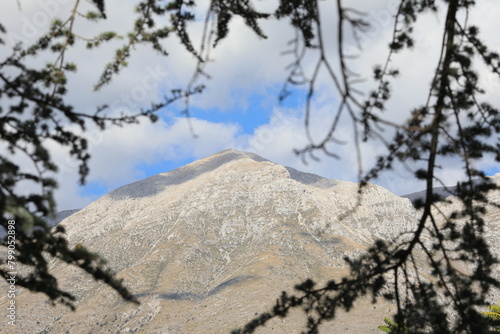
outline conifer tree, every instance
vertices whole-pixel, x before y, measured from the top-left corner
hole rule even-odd
[[[2,147],[0,154],[0,208],[3,245],[7,248],[8,256],[0,258],[0,276],[7,280],[15,280],[15,286],[43,293],[54,303],[61,303],[73,308],[75,297],[58,286],[57,279],[49,270],[49,260],[58,260],[78,267],[89,274],[89,278],[101,281],[114,289],[126,300],[139,302],[115,275],[104,259],[82,245],[71,247],[66,238],[64,228],[59,226],[52,230],[46,223],[46,217],[54,217],[56,210],[53,193],[57,186],[54,176],[59,167],[53,162],[48,146],[52,142],[69,149],[69,155],[79,163],[80,184],[84,184],[89,171],[88,162],[90,157],[88,144],[81,132],[86,130],[89,124],[95,124],[101,129],[111,126],[122,126],[137,122],[141,116],[156,120],[155,111],[182,97],[177,91],[158,103],[153,103],[150,109],[139,111],[135,114],[108,115],[108,105],[98,106],[93,114],[86,113],[66,101],[68,75],[77,71],[77,64],[68,59],[68,51],[78,43],[86,43],[88,48],[94,48],[118,36],[113,32],[104,32],[94,37],[85,38],[73,31],[75,20],[82,19],[96,22],[105,19],[104,1],[94,0],[96,11],[91,11],[82,16],[78,9],[83,1],[76,0],[69,16],[65,19],[55,19],[47,32],[31,45],[15,44],[11,54],[0,61],[0,140]],[[25,194],[18,191],[20,185],[29,181],[41,188],[38,193]],[[32,67],[33,59],[43,54],[52,54],[52,60],[41,67]],[[4,44],[9,32],[0,23],[0,44]],[[29,160],[31,166],[19,165],[14,159],[20,156]],[[28,272],[24,274],[17,272],[18,266],[27,268]],[[105,78],[100,81],[99,87],[108,82]]]
[[[205,28],[200,49],[195,47],[188,30],[188,25],[199,20],[194,9],[201,2],[193,0],[138,0],[136,23],[96,83],[96,90],[106,85],[126,67],[128,59],[137,45],[144,44],[166,56],[163,40],[175,35],[198,62],[189,85],[135,115],[106,116],[107,106],[98,107],[94,114],[86,114],[65,101],[67,74],[76,70],[77,65],[67,59],[67,50],[82,40],[91,49],[119,36],[113,31],[83,40],[73,31],[75,19],[85,19],[98,22],[106,18],[105,0],[91,0],[97,10],[80,16],[78,10],[82,1],[74,0],[74,9],[68,19],[55,20],[46,34],[31,46],[16,46],[10,56],[0,61],[0,97],[4,103],[0,112],[0,139],[9,152],[0,154],[0,208],[4,230],[9,231],[9,221],[16,221],[16,249],[19,262],[33,268],[32,274],[19,278],[18,284],[70,305],[74,297],[59,288],[48,268],[47,257],[56,258],[70,265],[75,265],[113,287],[127,299],[134,299],[98,256],[83,247],[69,248],[63,229],[49,230],[42,217],[53,214],[56,209],[52,194],[57,185],[50,175],[58,171],[44,142],[49,139],[70,148],[70,154],[80,161],[80,176],[83,183],[87,174],[89,154],[86,141],[65,125],[76,124],[83,130],[88,122],[103,127],[136,122],[138,117],[156,118],[155,112],[175,100],[182,99],[186,104],[185,114],[189,115],[189,96],[203,91],[211,49],[222,43],[231,32],[231,19],[239,16],[258,37],[267,37],[259,22],[275,19],[289,22],[297,37],[291,42],[293,59],[279,99],[286,99],[293,85],[306,85],[305,127],[309,130],[310,119],[315,116],[311,108],[320,72],[324,71],[336,88],[339,102],[328,134],[320,141],[310,140],[309,144],[295,153],[304,159],[315,159],[316,151],[338,158],[335,148],[340,116],[346,115],[352,122],[352,134],[359,158],[362,141],[380,140],[387,147],[387,154],[380,156],[372,169],[361,175],[360,195],[367,182],[384,172],[390,172],[395,163],[422,165],[414,173],[414,177],[425,182],[425,197],[418,204],[420,216],[410,239],[399,238],[389,242],[378,240],[358,259],[346,259],[350,269],[350,275],[319,287],[310,279],[298,285],[294,294],[283,293],[274,307],[234,332],[251,333],[274,317],[286,317],[292,308],[302,309],[308,316],[308,333],[318,333],[322,322],[334,320],[339,309],[350,310],[357,299],[366,295],[393,301],[396,305],[395,324],[400,327],[407,325],[412,333],[488,333],[488,322],[476,308],[482,306],[491,290],[500,288],[500,282],[492,271],[499,261],[485,240],[485,213],[492,207],[500,204],[488,201],[488,193],[497,189],[484,172],[475,167],[478,160],[488,156],[500,163],[500,114],[497,107],[481,99],[485,89],[480,82],[479,63],[500,78],[500,55],[483,42],[479,29],[468,15],[480,2],[469,0],[399,0],[386,62],[374,68],[375,89],[365,97],[359,95],[356,87],[357,77],[349,67],[352,56],[344,48],[344,40],[370,28],[370,24],[358,9],[348,7],[349,1],[332,0],[336,5],[336,13],[321,13],[321,0],[279,0],[277,10],[268,13],[257,11],[250,0],[212,0],[204,18]],[[384,113],[399,71],[392,67],[392,61],[403,49],[411,49],[415,43],[413,35],[421,15],[430,11],[443,18],[441,50],[426,101],[403,110],[409,117],[400,125],[386,118]],[[438,210],[441,199],[432,189],[441,182],[436,172],[445,159],[454,159],[462,165],[466,178],[448,191],[460,201],[461,209],[446,215]],[[331,62],[325,42],[330,33],[324,30],[324,19],[337,22],[336,64]],[[55,60],[42,68],[31,68],[29,60],[43,52],[53,52]],[[43,191],[36,194],[18,194],[15,186],[25,180],[38,183]],[[15,154],[25,154],[35,167],[34,172],[25,172],[9,158]],[[432,279],[420,276],[415,260],[416,253],[421,253],[432,270]],[[317,54],[318,60],[311,75],[303,74],[305,51]],[[8,280],[8,263],[1,259],[0,274]],[[385,129],[392,129],[395,134],[391,140],[384,139]],[[457,263],[466,265],[471,271],[465,274],[457,269]],[[0,26],[4,38],[7,32]]]

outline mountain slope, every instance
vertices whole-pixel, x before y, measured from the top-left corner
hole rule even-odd
[[[53,269],[61,284],[79,298],[77,312],[69,312],[63,307],[46,305],[44,296],[23,293],[18,296],[20,332],[73,333],[138,332],[153,333],[224,333],[244,324],[260,312],[267,311],[282,290],[291,291],[294,285],[309,277],[320,283],[346,274],[343,257],[358,255],[377,238],[390,240],[415,226],[417,214],[408,199],[401,198],[378,186],[368,185],[360,202],[357,194],[358,186],[353,183],[326,179],[275,164],[251,153],[227,150],[172,171],[157,175],[119,188],[62,221],[73,244],[80,242],[105,257],[141,302],[139,307],[125,303],[111,289],[91,281],[77,270],[53,262]],[[362,307],[353,313],[341,315],[338,323],[323,326],[326,332],[339,327],[346,333],[359,333],[374,330],[393,307],[387,304],[377,305],[361,302]],[[299,333],[305,321],[302,315],[278,319],[261,329],[259,333]],[[0,299],[0,307],[5,306],[6,299]]]

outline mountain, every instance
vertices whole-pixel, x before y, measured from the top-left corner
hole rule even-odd
[[[73,209],[71,210],[65,210],[57,212],[56,217],[52,218],[50,217],[46,217],[46,221],[49,226],[54,226],[61,222],[63,220],[75,213],[79,211],[81,209]]]
[[[18,325],[12,333],[224,333],[241,326],[260,313],[269,310],[283,290],[292,291],[294,285],[310,277],[320,284],[347,274],[344,257],[359,255],[378,238],[389,240],[414,227],[418,214],[408,199],[399,197],[379,186],[369,185],[360,200],[356,183],[327,179],[273,163],[254,154],[229,149],[170,172],[160,174],[118,188],[62,221],[71,244],[82,243],[103,256],[141,302],[140,307],[124,302],[109,288],[94,282],[78,270],[53,261],[52,268],[61,286],[78,296],[77,311],[73,312],[62,306],[51,307],[43,295],[21,292],[17,297]],[[334,323],[321,326],[325,332],[362,333],[374,331],[393,310],[395,305],[387,303],[373,305],[367,300],[361,300],[356,310],[339,316]],[[306,320],[298,311],[285,319],[274,319],[257,333],[300,333]],[[7,301],[3,295],[0,299],[0,308],[4,309]]]
[[[434,193],[444,199],[445,199],[453,195],[453,193],[456,189],[456,186],[448,186],[444,187],[434,187],[433,190]],[[400,197],[407,198],[411,201],[414,202],[418,200],[425,200],[426,190],[422,190],[424,191],[420,191],[408,194],[402,196]],[[498,173],[494,175],[489,178],[494,182],[500,180],[500,173]],[[476,179],[476,184],[479,182],[483,182],[478,179],[477,181]]]

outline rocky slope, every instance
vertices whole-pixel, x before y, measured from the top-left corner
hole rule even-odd
[[[134,333],[226,333],[270,308],[283,289],[291,291],[294,285],[307,278],[322,282],[346,274],[343,257],[358,255],[377,238],[391,239],[415,226],[417,214],[408,199],[401,198],[378,186],[370,185],[359,202],[357,184],[327,179],[275,164],[253,154],[227,150],[172,171],[157,175],[119,188],[62,221],[72,243],[81,242],[107,259],[142,303],[139,307],[124,302],[110,289],[94,282],[77,270],[53,262],[53,269],[62,285],[78,297],[78,311],[72,312],[61,306],[53,307],[46,303],[45,297],[24,292],[18,296],[18,325],[12,333]],[[360,302],[356,311],[340,315],[337,322],[321,327],[327,332],[360,333],[377,332],[376,327],[393,310],[390,304],[372,305],[368,302]],[[282,319],[276,319],[258,333],[300,333],[305,320],[301,313]],[[6,298],[0,298],[0,308],[5,309]],[[497,211],[492,219],[497,223],[500,219]]]

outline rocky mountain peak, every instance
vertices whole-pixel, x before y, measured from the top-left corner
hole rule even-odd
[[[214,174],[216,171],[224,166],[231,165],[233,170],[242,171],[250,165],[258,163],[262,166],[267,165],[273,165],[278,168],[288,171],[287,177],[302,183],[323,187],[333,186],[336,182],[313,174],[301,172],[290,167],[283,167],[273,163],[253,153],[240,151],[233,149],[227,149],[218,153],[203,159],[198,160],[175,170],[155,175],[150,177],[124,186],[117,189],[106,195],[116,199],[129,197],[136,198],[153,196],[171,187],[191,181],[203,175]]]
[[[118,188],[62,221],[72,244],[82,243],[103,256],[141,301],[139,308],[124,302],[109,288],[91,281],[79,271],[53,262],[52,267],[61,285],[78,297],[78,312],[44,304],[44,296],[23,293],[18,296],[20,333],[43,331],[47,333],[75,332],[222,333],[242,325],[259,313],[267,311],[282,290],[292,291],[294,285],[309,277],[320,283],[346,275],[345,256],[356,257],[377,239],[391,240],[416,227],[418,214],[409,201],[375,185],[365,186],[362,198],[358,197],[358,184],[327,179],[276,164],[254,154],[232,150],[226,150],[172,171],[156,175]],[[324,328],[325,332],[332,332],[333,328],[343,328],[345,333],[363,333],[375,330],[385,316],[390,315],[393,306],[388,303],[375,307],[366,301],[358,312],[342,315],[338,321]],[[299,333],[306,322],[302,317],[289,317],[285,320],[279,319],[263,328],[258,333]]]

